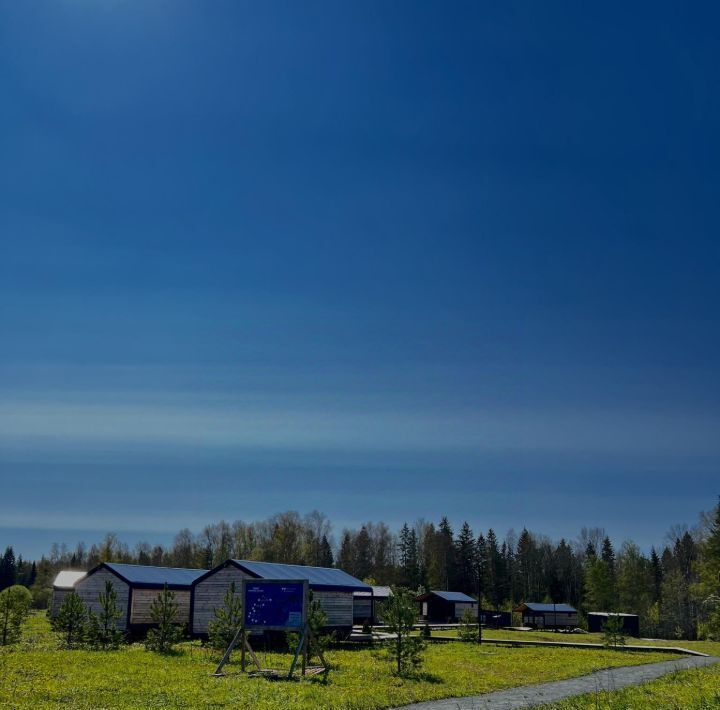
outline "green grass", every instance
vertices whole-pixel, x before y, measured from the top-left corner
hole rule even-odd
[[[282,708],[384,708],[424,700],[481,693],[523,684],[566,678],[602,668],[667,660],[670,656],[662,654],[543,648],[512,648],[455,643],[431,645],[427,650],[424,674],[414,679],[398,679],[391,674],[389,663],[370,650],[332,649],[327,655],[333,669],[327,682],[318,677],[300,681],[272,681],[240,675],[238,665],[230,664],[227,678],[211,677],[218,658],[195,642],[182,644],[177,654],[166,656],[150,653],[137,643],[116,652],[60,651],[44,617],[36,615],[28,622],[24,642],[14,649],[0,649],[0,707],[5,708],[156,708],[253,708],[259,710]],[[260,654],[265,666],[288,668],[289,655]]]
[[[603,635],[599,633],[575,634],[557,633],[550,631],[532,631],[528,632],[487,629],[483,628],[483,634],[487,637],[497,639],[583,643],[603,643]],[[655,639],[647,639],[628,637],[626,641],[628,645],[639,645],[673,647],[685,648],[720,657],[720,642]],[[458,634],[455,630],[433,632],[433,636],[454,636]]]
[[[618,691],[593,693],[543,707],[548,710],[707,710],[720,708],[720,663],[706,668],[675,672],[656,681]]]

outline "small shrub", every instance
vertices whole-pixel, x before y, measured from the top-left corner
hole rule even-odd
[[[421,636],[423,639],[427,639],[431,638],[431,629],[428,623],[425,623],[421,630]]]
[[[603,628],[603,643],[606,648],[618,648],[626,645],[626,635],[621,617],[614,615],[610,615],[607,620]]]
[[[473,616],[470,610],[466,608],[461,618],[458,633],[459,638],[464,641],[478,641],[478,625],[477,618]]]

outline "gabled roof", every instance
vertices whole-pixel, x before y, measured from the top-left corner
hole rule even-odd
[[[393,594],[390,586],[371,585],[372,592],[372,596],[377,599],[386,599]],[[371,597],[371,591],[359,591],[354,594],[359,597]]]
[[[538,603],[524,602],[517,607],[516,611],[522,611],[526,609],[533,612],[549,612],[572,613],[577,613],[577,610],[573,607],[567,604],[563,603],[554,604],[550,603]]]
[[[58,573],[53,582],[53,588],[58,589],[73,589],[75,583],[81,579],[86,575],[86,571],[70,570],[63,570]]]
[[[203,578],[224,567],[231,564],[253,577],[260,579],[308,580],[311,589],[321,589],[329,591],[370,591],[371,587],[340,569],[255,561],[230,559],[207,573],[203,573]],[[195,583],[202,581],[199,577]]]
[[[207,570],[199,569],[176,568],[115,563],[106,562],[99,565],[87,573],[89,575],[102,568],[108,569],[130,585],[138,587],[161,587],[167,584],[169,588],[180,589],[189,589],[193,581],[204,574]]]
[[[477,603],[477,600],[461,592],[438,590],[432,590],[418,597],[419,600],[424,600],[431,596],[436,596],[446,601],[453,602]]]

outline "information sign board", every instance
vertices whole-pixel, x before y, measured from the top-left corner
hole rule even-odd
[[[249,630],[302,630],[306,623],[308,588],[308,580],[278,580],[244,579],[242,587],[243,611],[243,627]]]

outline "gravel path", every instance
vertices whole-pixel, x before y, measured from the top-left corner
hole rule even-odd
[[[720,657],[690,657],[668,661],[643,665],[622,667],[598,671],[591,674],[570,679],[514,688],[471,697],[446,699],[419,703],[405,706],[396,710],[483,710],[489,708],[493,710],[511,710],[541,705],[600,690],[615,690],[653,680],[673,671],[697,668],[720,662]]]

